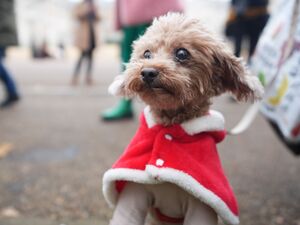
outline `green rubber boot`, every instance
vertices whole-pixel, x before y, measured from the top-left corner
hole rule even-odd
[[[102,119],[105,121],[110,121],[126,119],[131,118],[133,117],[132,104],[131,100],[129,100],[121,99],[116,107],[108,109],[102,113]]]

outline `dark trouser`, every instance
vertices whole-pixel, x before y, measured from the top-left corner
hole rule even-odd
[[[255,50],[258,40],[263,29],[266,24],[268,19],[268,15],[264,15],[259,17],[249,19],[241,18],[237,23],[237,27],[234,39],[235,45],[235,55],[239,57],[240,56],[243,39],[248,38],[249,40],[249,46],[248,57],[252,56]]]
[[[232,35],[234,43],[234,52],[235,56],[240,57],[243,40],[246,36],[246,22],[245,18],[241,17],[238,17],[234,23],[234,30]]]
[[[249,40],[250,44],[249,49],[249,56],[251,57],[253,54],[255,50],[257,43],[262,32],[268,20],[269,16],[270,15],[264,15],[253,19],[249,21],[248,22],[247,28],[247,32],[249,36]]]
[[[87,62],[87,70],[86,74],[87,76],[91,76],[92,65],[93,59],[93,49],[90,50],[82,51],[78,61],[75,68],[74,75],[74,76],[78,76],[82,63],[82,62],[85,58]]]
[[[5,52],[5,48],[1,47],[0,48],[0,79],[3,83],[5,87],[7,96],[7,98],[13,98],[17,96],[19,96],[18,95],[15,83],[9,73],[4,66],[3,63]]]

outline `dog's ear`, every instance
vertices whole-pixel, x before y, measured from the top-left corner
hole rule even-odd
[[[250,75],[249,71],[244,64],[241,59],[236,57],[231,53],[226,50],[222,49],[221,51],[219,48],[219,51],[215,52],[213,57],[214,61],[214,76],[217,76],[219,81],[221,81],[222,88],[224,91],[228,91],[232,93],[238,100],[242,100],[246,101],[249,100],[253,101],[262,98],[264,92],[263,87],[257,77]]]

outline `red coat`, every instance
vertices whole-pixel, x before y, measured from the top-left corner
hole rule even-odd
[[[169,127],[165,127],[161,125],[155,124],[148,106],[140,118],[140,126],[132,141],[119,159],[114,163],[113,167],[104,174],[103,181],[103,193],[108,203],[112,206],[116,204],[118,195],[122,190],[128,181],[151,184],[163,182],[169,182],[177,185],[214,209],[219,216],[228,224],[239,224],[238,209],[234,194],[223,171],[216,147],[216,143],[220,142],[225,138],[224,123],[224,119],[222,115],[215,111],[210,111],[208,115],[186,122],[180,125],[174,125]]]

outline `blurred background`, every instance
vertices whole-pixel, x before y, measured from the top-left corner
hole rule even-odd
[[[77,0],[16,0],[14,5],[18,40],[18,45],[6,47],[6,55],[2,62],[14,81],[17,91],[9,103],[0,109],[0,225],[56,225],[63,224],[82,225],[107,224],[112,212],[104,201],[101,191],[102,176],[122,152],[132,137],[138,125],[139,114],[145,106],[138,99],[131,103],[132,111],[126,115],[126,119],[111,121],[107,116],[107,109],[119,103],[120,99],[110,96],[107,92],[107,88],[116,75],[122,71],[119,43],[124,37],[121,31],[115,29],[115,14],[116,2],[112,0],[95,0],[94,4],[100,16],[92,32],[98,32],[99,40],[91,53],[84,51],[76,46],[76,30],[81,19],[74,16],[74,11],[81,1]],[[271,225],[275,224],[300,225],[300,168],[299,159],[290,152],[278,138],[263,116],[259,115],[247,131],[237,136],[230,136],[218,146],[224,168],[237,196],[240,207],[241,225]],[[234,44],[224,36],[224,32],[231,2],[227,0],[183,0],[186,15],[199,18],[214,33],[224,39],[230,48],[234,49]],[[213,107],[223,113],[226,119],[226,129],[232,128],[244,114],[249,104],[237,103],[226,95],[215,99]],[[0,91],[0,101],[7,98],[6,88],[1,86]],[[276,0],[270,0],[268,10],[272,13]],[[241,55],[247,57],[246,48],[242,44]],[[80,57],[83,57],[82,72],[76,69],[81,66]],[[90,61],[89,54],[93,54],[92,67]],[[92,17],[97,18],[96,12]]]

